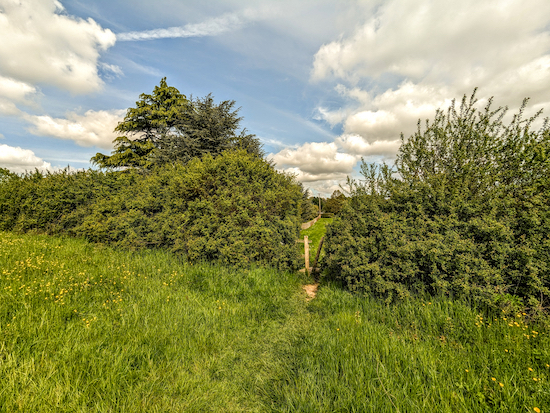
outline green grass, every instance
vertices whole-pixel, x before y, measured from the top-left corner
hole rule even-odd
[[[331,284],[322,285],[316,299],[306,303],[300,285],[309,280],[293,274],[264,269],[234,270],[213,265],[189,266],[171,254],[155,251],[134,253],[118,251],[72,239],[0,233],[0,412],[355,412],[518,412],[549,411],[550,328],[531,322],[521,314],[501,315],[478,314],[466,304],[444,298],[411,301],[389,306],[378,300],[352,295]]]
[[[5,412],[85,412],[183,412],[263,411],[267,404],[264,386],[286,367],[286,361],[280,355],[299,330],[304,310],[300,297],[300,281],[296,275],[263,269],[238,271],[210,265],[188,266],[170,254],[156,251],[137,253],[120,252],[76,240],[0,233],[0,411]]]
[[[314,262],[321,238],[326,234],[326,226],[332,222],[333,218],[320,218],[313,226],[307,229],[300,232],[300,239],[303,240],[305,235],[309,237],[307,238],[311,241],[310,246],[310,265],[312,266]],[[321,249],[320,260],[324,255],[324,249]],[[304,255],[304,248],[302,244],[301,250],[301,254]]]
[[[377,300],[352,295],[333,285],[325,285],[320,290],[316,299],[308,305],[310,327],[292,350],[293,364],[286,381],[276,392],[280,406],[279,411],[326,412],[533,412],[536,407],[547,413],[550,408],[550,388],[549,383],[550,343],[548,327],[532,324],[521,314],[488,319],[472,310],[468,305],[442,298],[431,301],[412,301],[389,306]]]

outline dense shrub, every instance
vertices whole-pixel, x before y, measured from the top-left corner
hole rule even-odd
[[[301,221],[303,222],[307,222],[312,220],[316,218],[319,214],[319,210],[318,206],[317,206],[311,202],[311,199],[307,198],[303,200],[302,205]]]
[[[216,158],[207,155],[200,160],[196,159],[190,162],[183,173],[177,174],[169,186],[170,195],[175,200],[185,200],[185,204],[176,203],[172,206],[175,216],[179,216],[181,220],[174,241],[174,248],[184,250],[190,259],[218,259],[231,264],[266,261],[280,268],[296,267],[297,263],[297,251],[295,244],[298,234],[301,200],[301,190],[291,177],[277,172],[265,161],[242,152],[228,152]]]
[[[491,101],[482,112],[475,109],[476,100],[474,94],[470,100],[464,98],[458,110],[452,105],[447,112],[437,112],[434,121],[428,124],[402,144],[394,167],[362,164],[364,182],[351,182],[354,193],[328,231],[326,243],[328,276],[343,282],[349,289],[382,297],[389,301],[417,294],[443,294],[471,299],[478,303],[505,308],[529,307],[532,311],[541,312],[547,307],[550,297],[550,160],[546,154],[550,145],[550,134],[546,122],[541,130],[534,132],[530,127],[535,118],[522,120],[522,111],[507,125],[503,124],[504,109],[491,110]]]
[[[191,160],[187,165],[175,164],[145,172],[133,169],[116,172],[82,171],[74,173],[67,171],[44,174],[37,171],[20,176],[2,173],[0,183],[0,230],[35,231],[84,237],[92,241],[128,248],[167,248],[184,254],[190,261],[215,260],[234,265],[247,265],[253,262],[263,263],[280,268],[294,268],[297,264],[297,249],[294,242],[298,235],[301,210],[301,190],[292,177],[276,172],[269,163],[245,151],[227,151],[215,158],[209,155]]]

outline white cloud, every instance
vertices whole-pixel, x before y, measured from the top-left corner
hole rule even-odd
[[[165,29],[156,29],[144,31],[137,31],[125,33],[121,33],[117,35],[117,40],[122,41],[131,41],[150,40],[168,38],[179,38],[194,37],[215,36],[242,27],[246,22],[243,16],[233,13],[229,13],[216,18],[212,18],[200,23],[194,24],[189,24],[179,27],[172,27]]]
[[[330,111],[329,109],[322,107],[317,107],[317,113],[314,117],[314,119],[319,120],[323,120],[329,123],[333,127],[343,122],[346,118],[348,114],[345,110],[339,109],[340,110]]]
[[[72,112],[68,113],[66,119],[58,118],[53,118],[49,116],[36,116],[26,115],[25,119],[33,125],[29,132],[37,135],[48,136],[56,138],[75,141],[78,145],[87,147],[96,146],[110,150],[113,146],[112,141],[118,136],[112,131],[123,118],[126,110],[104,111],[95,111],[89,110],[83,116]]]
[[[20,103],[35,106],[31,99],[37,92],[36,88],[24,82],[22,82],[12,78],[6,77],[0,75],[0,115],[18,115],[22,112],[17,107],[16,103]]]
[[[237,30],[254,21],[262,20],[268,18],[273,18],[281,14],[280,7],[269,5],[255,5],[255,8],[248,8],[238,12],[226,13],[217,17],[207,19],[199,23],[192,23],[182,26],[172,27],[165,29],[156,29],[141,31],[135,31],[117,34],[117,40],[122,41],[134,41],[151,40],[169,38],[182,38],[195,37],[216,36],[228,32]]]
[[[495,96],[495,104],[509,105],[513,111],[520,105],[524,97],[531,97],[527,112],[550,103],[550,3],[546,0],[488,0],[481,3],[475,0],[453,1],[391,0],[382,4],[376,13],[366,17],[365,22],[351,34],[324,44],[315,55],[311,75],[311,81],[337,82],[334,89],[348,101],[343,107],[331,110],[324,107],[318,108],[319,117],[331,125],[342,124],[344,134],[335,141],[341,150],[353,154],[390,156],[392,151],[397,151],[401,132],[407,137],[415,131],[418,119],[432,119],[436,110],[448,107],[454,97],[459,100],[465,94],[469,95],[475,87],[480,87],[477,96],[481,98]]]
[[[323,45],[316,54],[312,74],[313,79],[318,80],[331,76],[352,80],[367,77],[375,78],[385,73],[391,73],[416,81],[429,78],[433,81],[440,81],[469,74],[463,81],[487,79],[504,68],[516,68],[548,52],[550,37],[548,30],[550,3],[545,0],[512,0],[504,2],[500,0],[487,0],[481,3],[475,0],[464,0],[460,2],[449,0],[434,2],[411,0],[394,0],[388,2],[360,28],[351,36]]]
[[[365,140],[362,136],[350,134],[344,134],[336,139],[336,143],[347,153],[363,156],[380,156],[388,158],[392,158],[397,152],[401,144],[401,139],[391,140],[375,141],[371,143]]]
[[[0,0],[0,31],[3,35],[0,44],[0,75],[31,85],[40,83],[53,85],[77,93],[85,93],[97,90],[104,84],[98,74],[97,65],[100,52],[114,45],[116,37],[110,30],[104,29],[92,19],[85,20],[62,14],[64,7],[56,0],[28,0],[22,1]]]
[[[112,65],[102,62],[99,65],[104,71],[112,73],[115,76],[119,77],[124,75],[122,68],[116,65]]]
[[[299,167],[292,167],[290,168],[285,168],[283,172],[289,173],[296,176],[297,180],[304,183],[307,183],[323,181],[339,181],[346,178],[348,174],[344,173],[339,173],[323,172],[314,174],[302,171]]]
[[[334,143],[327,143],[323,142],[319,143],[314,142],[306,143],[296,149],[286,148],[271,157],[279,167],[297,167],[304,173],[317,176],[335,174],[343,174],[350,173],[353,167],[357,162],[357,157],[352,155],[338,152],[338,146]]]
[[[324,142],[318,143],[314,142],[312,143],[306,143],[295,149],[286,148],[276,154],[271,154],[267,157],[276,163],[276,168],[288,173],[295,175],[297,180],[304,183],[305,187],[310,189],[316,194],[321,193],[322,196],[329,196],[334,190],[339,189],[339,185],[345,181],[347,176],[352,175],[354,166],[358,163],[360,156],[340,152],[336,142],[328,143]]]
[[[50,163],[44,161],[35,155],[34,152],[28,149],[23,149],[19,147],[14,147],[3,144],[0,144],[0,166],[16,173],[22,173],[26,171],[32,171],[36,168],[42,171],[51,170],[55,170]]]
[[[358,163],[361,157],[381,157],[389,160],[393,158],[401,143],[401,140],[389,141],[378,141],[371,143],[365,140],[361,136],[344,134],[331,143],[306,143],[295,149],[286,148],[275,154],[270,154],[269,158],[275,162],[277,168],[291,174],[295,175],[298,180],[315,191],[320,192],[325,196],[329,195],[343,183],[347,177],[354,175],[354,168]]]
[[[12,78],[6,77],[0,75],[0,97],[9,99],[9,100],[17,102],[28,103],[28,96],[37,92],[35,87],[24,82],[22,82]]]

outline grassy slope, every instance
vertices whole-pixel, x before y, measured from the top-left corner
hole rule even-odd
[[[354,296],[333,285],[323,285],[316,299],[307,304],[301,293],[299,276],[261,269],[236,271],[210,265],[186,266],[171,255],[159,252],[125,253],[75,240],[0,233],[0,412],[27,411],[137,412],[224,411],[332,412],[336,411],[467,412],[486,411],[533,412],[535,406],[546,412],[550,405],[549,383],[550,343],[548,328],[530,324],[520,315],[483,318],[464,304],[441,299],[404,303],[389,307],[375,300]]]
[[[126,253],[88,244],[78,240],[14,235],[0,232],[0,412],[125,411],[129,412],[180,411],[260,411],[265,402],[264,386],[286,367],[286,360],[279,354],[294,338],[304,311],[296,297],[299,293],[299,281],[294,275],[265,270],[235,271],[209,265],[187,266],[180,263],[171,255],[159,252]]]

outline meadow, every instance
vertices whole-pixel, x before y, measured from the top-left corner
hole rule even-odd
[[[262,268],[235,269],[214,264],[189,264],[170,252],[150,250],[135,252],[114,249],[79,239],[0,232],[0,412],[387,412],[545,412],[550,410],[550,328],[519,313],[481,313],[468,303],[441,297],[408,300],[389,305],[380,300],[346,292],[337,285],[323,281],[316,298],[308,302],[300,286],[311,281],[305,275]]]

